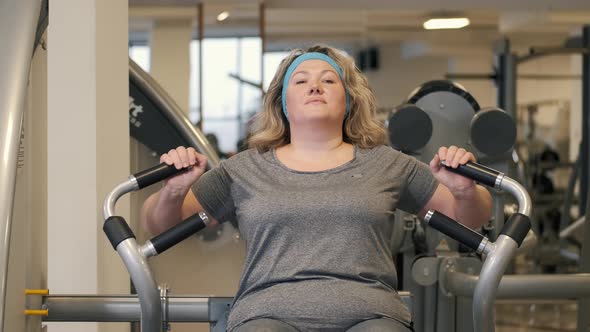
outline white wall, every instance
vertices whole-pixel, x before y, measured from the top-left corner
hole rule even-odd
[[[400,46],[395,44],[379,45],[380,66],[378,70],[369,70],[365,72],[381,106],[397,105],[417,86],[429,80],[438,79],[443,79],[446,73],[491,74],[493,71],[493,53],[489,50],[483,50],[476,55],[463,55],[459,53],[455,55],[439,55],[425,54],[408,58],[403,58]],[[517,103],[522,104],[537,101],[553,99],[571,99],[571,83],[576,81],[565,79],[548,81],[519,79],[518,84],[518,90]],[[518,67],[519,74],[562,74],[566,75],[571,73],[571,58],[567,56],[551,56],[524,63]],[[464,86],[476,99],[482,107],[496,106],[496,88],[493,82],[489,80],[455,79],[456,82]]]
[[[517,88],[518,90],[517,100],[518,104],[525,104],[525,103],[556,99],[571,99],[571,82],[581,82],[568,79],[544,80],[531,80],[519,79]],[[528,61],[518,66],[519,75],[535,74],[542,75],[567,75],[571,74],[571,60],[570,56],[559,55],[561,56],[548,56]],[[578,76],[582,73],[578,71]]]
[[[470,55],[461,55],[450,57],[448,71],[451,74],[462,74],[466,73],[475,74],[491,74],[493,70],[493,58],[491,52],[482,51],[480,55],[476,56]],[[490,107],[497,105],[496,94],[496,89],[492,80],[482,79],[453,79],[453,81],[462,85],[478,102],[481,108]]]
[[[378,101],[379,107],[393,107],[401,104],[414,89],[424,82],[435,79],[442,79],[447,70],[447,58],[436,56],[426,56],[407,59],[402,59],[401,50],[400,46],[396,44],[390,44],[379,47],[379,69],[374,71],[368,70],[365,73],[374,92]]]

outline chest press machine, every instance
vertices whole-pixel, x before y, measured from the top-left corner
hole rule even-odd
[[[116,186],[106,198],[104,204],[105,223],[103,228],[109,240],[122,259],[137,291],[138,297],[130,296],[45,296],[44,307],[49,310],[45,321],[140,321],[142,331],[149,332],[165,331],[169,322],[211,322],[211,331],[223,331],[232,298],[213,298],[203,297],[169,296],[165,287],[158,287],[149,267],[148,258],[161,253],[207,226],[208,220],[205,214],[195,214],[167,231],[153,238],[142,245],[138,244],[132,231],[125,220],[115,214],[115,206],[118,199],[126,194],[146,187],[179,172],[172,166],[162,164],[130,176],[128,180]],[[531,204],[527,192],[515,181],[498,172],[474,163],[459,167],[455,172],[472,178],[481,183],[505,190],[514,195],[519,204],[519,213],[513,215],[505,225],[498,239],[494,242],[435,211],[429,211],[424,220],[432,227],[461,242],[486,257],[474,294],[474,325],[477,331],[494,331],[493,305],[497,289],[505,269],[529,231],[530,225],[528,218]],[[411,307],[410,295],[402,292],[405,302]]]

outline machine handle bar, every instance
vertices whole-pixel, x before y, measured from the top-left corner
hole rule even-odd
[[[160,164],[155,166],[139,172],[133,175],[136,180],[138,185],[138,189],[144,188],[161,181],[167,178],[180,173],[191,168],[186,168],[178,169],[173,165],[169,165],[165,163]]]
[[[456,169],[449,166],[447,166],[445,162],[441,162],[445,169],[449,171],[469,178],[475,181],[483,184],[490,187],[496,187],[498,184],[498,178],[503,176],[503,173],[499,172],[495,170],[480,164],[473,162],[469,162],[463,165],[459,165]]]
[[[482,235],[463,225],[443,214],[430,209],[423,220],[430,226],[442,233],[472,249],[477,251],[482,243],[486,238]]]

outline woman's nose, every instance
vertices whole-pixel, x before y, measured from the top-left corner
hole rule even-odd
[[[310,87],[309,93],[312,94],[317,94],[321,93],[321,88],[319,84],[314,82]]]

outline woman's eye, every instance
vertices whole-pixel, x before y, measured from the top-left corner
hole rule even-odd
[[[306,82],[302,80],[298,80],[300,81],[296,81],[296,84],[303,84]]]
[[[331,79],[327,79],[323,81],[327,83],[329,84],[331,84],[335,83],[335,81]]]

